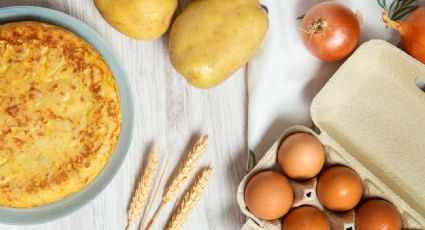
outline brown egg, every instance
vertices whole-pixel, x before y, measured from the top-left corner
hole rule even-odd
[[[281,174],[271,171],[263,171],[253,176],[249,181],[245,189],[245,201],[248,208],[252,214],[261,219],[268,220],[274,220],[279,218],[286,214],[293,202],[293,192],[289,181]]]
[[[277,160],[279,165],[286,175],[291,178],[304,180],[305,179],[309,179],[315,176],[319,173],[323,166],[325,161],[325,151],[322,145],[319,140],[312,135],[305,133],[296,133],[286,138],[279,147]]]
[[[323,172],[320,176],[318,180],[317,187],[317,193],[319,200],[324,207],[333,211],[348,211],[352,209],[357,205],[360,200],[362,196],[363,190],[361,180],[359,176],[352,170],[346,167],[342,166],[336,166],[328,169]]]
[[[330,226],[329,221],[326,216],[322,211],[317,208],[310,206],[301,206],[290,211],[285,217],[282,224],[282,230],[330,230]]]
[[[402,230],[402,218],[396,207],[388,201],[377,199],[367,201],[359,207],[356,213],[355,222],[355,226],[356,230]]]

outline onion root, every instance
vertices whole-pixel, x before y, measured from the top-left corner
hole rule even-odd
[[[302,31],[310,35],[310,41],[313,35],[314,34],[321,33],[321,35],[325,36],[325,30],[330,28],[328,24],[325,20],[321,18],[317,18],[316,20],[315,18],[311,24],[311,27],[307,30],[301,28]]]

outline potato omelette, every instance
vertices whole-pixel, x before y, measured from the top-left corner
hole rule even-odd
[[[0,206],[22,208],[38,206],[52,203],[80,190],[94,179],[106,165],[116,145],[121,130],[121,111],[118,91],[113,74],[98,52],[85,41],[69,31],[49,24],[32,21],[25,21],[0,25]]]

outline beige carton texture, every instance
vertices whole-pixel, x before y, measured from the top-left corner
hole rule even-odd
[[[380,40],[371,40],[363,45],[346,61],[314,99],[311,108],[311,115],[315,125],[319,131],[315,132],[309,128],[298,126],[286,130],[250,173],[243,179],[238,188],[237,198],[241,211],[249,218],[242,229],[282,229],[279,221],[270,222],[261,220],[252,215],[246,207],[244,199],[244,189],[249,178],[258,172],[267,169],[279,170],[276,163],[276,156],[279,145],[284,138],[295,132],[307,132],[316,136],[325,147],[327,154],[326,166],[337,164],[347,165],[355,170],[363,180],[364,191],[364,199],[372,197],[380,197],[388,200],[397,206],[404,219],[403,228],[408,229],[425,229],[425,94],[424,90],[425,76],[425,66],[391,44]],[[325,210],[313,195],[313,199],[295,199],[294,207],[306,204],[310,204]],[[351,218],[333,229],[354,229],[354,211]],[[292,181],[293,185],[297,186],[297,182]]]

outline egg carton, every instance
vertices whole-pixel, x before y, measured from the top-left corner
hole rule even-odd
[[[254,216],[248,209],[244,200],[244,191],[247,183],[252,176],[263,170],[273,170],[283,174],[276,161],[279,145],[289,135],[300,132],[309,133],[319,139],[326,150],[326,160],[324,169],[334,165],[343,165],[355,170],[362,180],[364,191],[362,201],[372,198],[382,198],[394,204],[403,217],[403,229],[425,229],[425,86],[425,66],[391,44],[380,40],[371,40],[363,45],[346,61],[314,99],[311,108],[311,115],[316,128],[315,130],[302,126],[297,126],[287,129],[258,163],[254,169],[246,175],[238,187],[237,198],[240,209],[249,218],[242,229],[248,230],[273,229],[281,229],[281,220],[265,221]],[[306,181],[290,180],[294,193],[293,207],[304,205],[311,205],[320,209],[327,215],[333,229],[354,230],[355,209],[344,213],[331,212],[324,208],[317,199],[316,188],[317,177]]]

